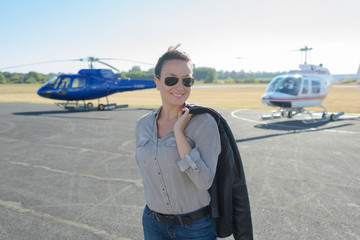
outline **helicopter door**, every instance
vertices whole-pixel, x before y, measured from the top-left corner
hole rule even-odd
[[[70,77],[64,77],[59,84],[57,92],[58,95],[66,95],[68,91],[68,88],[70,84],[70,79],[71,81]]]

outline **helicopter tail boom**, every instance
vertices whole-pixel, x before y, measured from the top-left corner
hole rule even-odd
[[[115,92],[119,92],[130,91],[145,89],[154,88],[156,87],[155,83],[153,80],[149,80],[131,79],[117,79],[116,84],[117,87],[114,88]]]
[[[356,79],[360,80],[360,64],[357,72],[357,74],[340,74],[332,75],[333,79],[332,82],[338,82],[347,80]]]

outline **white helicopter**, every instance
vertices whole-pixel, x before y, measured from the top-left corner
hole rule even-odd
[[[262,97],[262,103],[266,106],[275,107],[279,107],[278,111],[273,111],[272,115],[262,116],[261,119],[266,119],[278,117],[286,117],[291,118],[297,114],[309,114],[311,120],[304,120],[304,123],[310,123],[320,121],[336,120],[340,116],[344,114],[343,112],[329,115],[326,109],[321,104],[326,97],[330,89],[332,83],[350,79],[360,79],[360,65],[357,74],[331,75],[328,69],[320,65],[307,64],[307,52],[313,49],[306,46],[298,51],[305,51],[305,63],[299,65],[299,70],[291,70],[285,75],[280,75],[271,80],[267,88],[265,93]],[[314,107],[317,106],[321,106],[323,110],[321,119],[313,119],[312,113],[306,110],[305,107]]]

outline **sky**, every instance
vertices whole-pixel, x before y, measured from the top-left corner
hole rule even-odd
[[[33,0],[0,0],[0,71],[21,72],[37,71],[41,73],[76,72],[82,68],[87,68],[87,63],[78,61],[62,61],[8,69],[2,68],[26,64],[58,60],[80,59],[89,57],[126,59],[154,64],[148,65],[122,61],[104,61],[123,71],[128,71],[132,66],[137,65],[146,70],[154,66],[158,59],[170,45],[182,44],[179,49],[188,53],[196,67],[211,67],[217,70],[254,72],[261,71],[275,72],[295,69],[304,61],[305,53],[298,50],[306,46],[313,48],[308,54],[308,63],[322,64],[335,74],[348,74],[357,72],[360,62],[360,0],[221,0],[183,0],[179,1],[165,0]],[[95,67],[101,68],[106,66],[97,63]]]

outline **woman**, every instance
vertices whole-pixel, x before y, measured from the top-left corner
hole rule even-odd
[[[211,114],[202,114],[191,116],[188,108],[185,108],[185,103],[189,96],[194,82],[193,75],[193,66],[189,57],[186,53],[176,50],[178,46],[170,49],[160,57],[156,66],[154,80],[161,96],[162,106],[155,111],[140,118],[136,125],[136,152],[135,156],[143,179],[144,188],[146,199],[146,204],[143,215],[143,227],[145,239],[216,239],[213,223],[209,215],[210,196],[208,191],[214,179],[218,156],[221,150],[219,134],[217,125]]]

